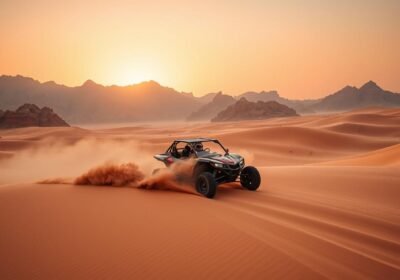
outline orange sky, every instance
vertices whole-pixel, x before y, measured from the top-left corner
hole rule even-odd
[[[199,95],[220,90],[235,95],[248,90],[277,90],[283,96],[293,98],[311,98],[326,95],[348,84],[358,86],[371,79],[387,89],[400,93],[400,0],[372,1],[368,0],[336,1],[319,0],[255,1],[82,1],[34,1],[0,0],[0,74],[29,76],[42,81],[52,80],[67,85],[81,85],[87,78],[103,84],[117,84],[124,85],[152,79],[181,91],[187,91]]]

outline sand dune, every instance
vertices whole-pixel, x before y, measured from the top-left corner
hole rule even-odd
[[[400,166],[400,144],[392,146],[374,151],[364,154],[348,158],[342,159],[321,163],[327,165],[345,165],[354,166],[352,165],[361,166],[367,165],[378,166],[382,166],[391,165]]]
[[[310,279],[330,278],[339,279],[399,279],[400,272],[400,109],[369,108],[343,114],[286,118],[218,124],[209,123],[144,124],[106,129],[58,128],[26,128],[0,131],[0,279],[90,279],[94,278],[117,279],[167,279],[267,279],[271,278]],[[152,169],[161,166],[151,158],[152,154],[165,150],[173,138],[204,136],[218,137],[232,151],[245,155],[247,163],[256,165],[262,174],[262,186],[258,192],[247,192],[235,184],[221,185],[214,200],[206,199],[192,192],[166,186],[163,190],[148,190],[123,186],[117,187],[82,185],[72,185],[74,179],[93,168],[106,164],[135,163],[147,179]],[[47,178],[46,184],[34,183]]]

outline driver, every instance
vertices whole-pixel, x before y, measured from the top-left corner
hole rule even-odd
[[[203,148],[203,144],[201,143],[196,143],[195,148],[196,151],[199,152],[203,151],[204,149]]]
[[[182,157],[189,157],[193,152],[190,146],[188,145],[186,145],[182,152]]]

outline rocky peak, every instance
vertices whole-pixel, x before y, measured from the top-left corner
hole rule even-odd
[[[222,92],[218,92],[214,97],[212,101],[213,103],[218,102],[225,102],[227,100],[234,100],[234,98],[232,96],[228,95],[222,94]]]
[[[43,127],[48,127],[69,126],[68,124],[55,113],[54,113],[52,109],[48,107],[40,108],[34,104],[25,104],[21,106],[15,111],[8,110],[2,114],[0,114],[0,128],[9,128],[30,127],[34,126]]]
[[[248,101],[246,98],[242,97],[234,104],[230,106],[224,110],[218,113],[216,117],[211,120],[214,121],[227,121],[250,120],[263,119],[275,117],[279,117],[298,116],[295,110],[287,106],[281,104],[275,101],[270,101],[266,102],[262,101],[252,102]]]
[[[278,91],[274,91],[274,90],[272,91],[267,91],[269,92],[264,91],[260,92],[260,94],[269,95],[277,98],[280,97],[278,93],[276,92]]]
[[[19,107],[16,111],[16,112],[21,113],[31,113],[35,114],[40,113],[40,108],[34,104],[29,104],[27,103]]]
[[[241,97],[237,102],[236,104],[245,104],[250,103],[245,97]]]
[[[367,93],[376,92],[380,92],[383,90],[375,83],[376,82],[370,81],[368,82],[361,87],[360,90],[362,92],[369,92]]]
[[[89,79],[85,81],[82,85],[82,87],[95,87],[100,86],[100,85],[96,83],[92,80]]]

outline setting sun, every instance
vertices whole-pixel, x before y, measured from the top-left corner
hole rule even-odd
[[[109,84],[124,86],[129,85],[136,84],[145,81],[153,80],[155,76],[154,72],[146,70],[141,68],[136,70],[137,69],[132,69],[126,68],[128,69],[117,69],[112,73],[114,74],[109,75]]]
[[[103,82],[107,84],[122,85],[130,85],[139,83],[145,81],[154,80],[159,82],[166,83],[165,77],[160,66],[161,62],[157,62],[149,59],[136,59],[129,61],[122,61],[110,62],[110,64],[107,68],[107,71],[104,71],[104,77],[99,77],[100,81],[105,81]]]

